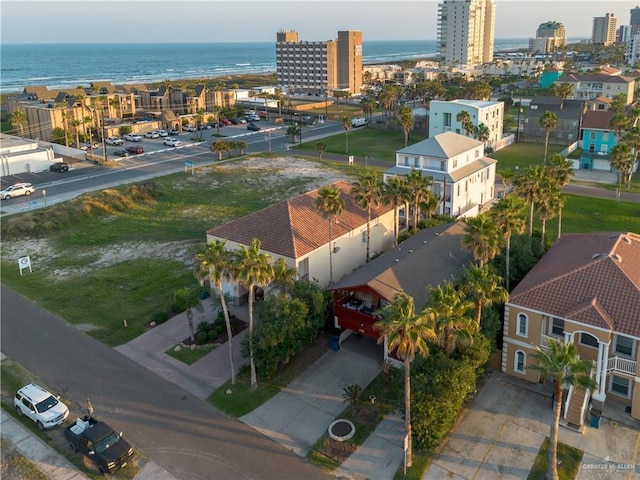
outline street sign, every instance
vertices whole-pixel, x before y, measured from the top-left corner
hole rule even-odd
[[[187,171],[190,167],[192,175],[194,174],[194,163],[193,161],[185,160],[185,174]]]

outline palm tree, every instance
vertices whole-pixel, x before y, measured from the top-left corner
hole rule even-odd
[[[412,462],[411,398],[410,366],[416,355],[427,356],[429,352],[428,341],[436,341],[436,336],[434,328],[433,316],[422,313],[416,313],[413,298],[405,293],[398,293],[391,302],[382,309],[375,312],[381,319],[372,327],[382,334],[377,343],[381,343],[387,338],[387,347],[389,351],[394,351],[398,358],[402,360],[404,365],[405,405],[405,434],[408,442],[407,449],[406,466],[411,468]]]
[[[509,295],[506,289],[502,285],[504,279],[495,273],[489,265],[480,266],[473,264],[464,270],[461,281],[460,288],[463,293],[471,296],[475,303],[476,313],[476,320],[479,325],[481,321],[482,308],[486,306],[489,307],[495,304],[499,304],[506,303]]]
[[[489,128],[483,123],[481,123],[477,126],[473,126],[473,131],[475,138],[482,142],[486,144],[490,138],[491,133]]]
[[[511,168],[506,168],[506,169],[498,171],[498,175],[500,175],[503,187],[503,196],[506,196],[507,192],[507,187],[512,184],[513,178],[514,178],[514,174]]]
[[[326,149],[326,144],[322,142],[318,142],[315,146],[316,151],[318,154],[321,161],[323,159],[323,155]]]
[[[402,205],[406,205],[406,199],[408,194],[408,190],[406,180],[404,177],[394,176],[389,178],[383,186],[383,190],[382,199],[385,204],[393,205],[394,209],[394,245],[397,244],[398,234],[398,207]],[[408,210],[406,209],[406,213],[405,218],[407,218]]]
[[[513,234],[522,234],[525,229],[525,206],[520,198],[512,196],[507,197],[505,196],[497,202],[497,204],[489,211],[496,225],[499,233],[504,239],[506,247],[505,256],[506,263],[505,274],[505,285],[508,292],[510,288],[510,256],[511,238]]]
[[[318,196],[315,201],[315,205],[316,207],[324,218],[328,219],[328,235],[329,257],[330,275],[329,284],[333,284],[333,271],[332,262],[333,248],[332,225],[335,217],[339,216],[345,207],[345,202],[341,195],[340,190],[334,186],[328,186],[318,191]]]
[[[561,195],[561,191],[547,172],[544,179],[540,199],[536,205],[536,209],[542,225],[541,232],[541,245],[544,249],[546,238],[546,224],[549,219],[556,215],[560,207],[562,200]]]
[[[535,204],[540,200],[545,174],[543,167],[536,165],[534,166],[530,166],[525,174],[520,176],[516,177],[514,182],[516,186],[516,190],[519,196],[528,204],[530,209],[529,220],[529,236],[532,237],[533,229],[533,216],[535,208]]]
[[[572,163],[560,155],[556,155],[552,161],[549,171],[551,177],[556,184],[559,191],[560,198],[557,203],[558,209],[558,238],[561,238],[562,224],[562,210],[563,204],[562,191],[563,187],[569,183],[570,177],[574,175],[574,172],[572,168]]]
[[[428,191],[432,183],[431,177],[424,177],[421,170],[412,168],[406,179],[406,184],[412,200],[413,206],[413,228],[417,230],[420,211],[420,206]]]
[[[296,143],[299,136],[301,132],[301,127],[296,123],[297,124],[290,125],[287,130],[286,135],[287,137],[291,138],[292,143]]]
[[[273,265],[273,282],[278,288],[281,295],[285,295],[290,290],[294,283],[297,273],[296,267],[289,267],[281,256]]]
[[[466,220],[467,226],[464,228],[466,233],[462,240],[462,246],[473,253],[475,259],[479,262],[480,266],[484,265],[498,254],[500,250],[500,238],[497,225],[489,215],[486,213]]]
[[[465,135],[468,136],[473,130],[473,125],[471,117],[469,113],[465,109],[456,115],[456,121],[461,123],[461,128],[465,131]]]
[[[236,375],[233,358],[232,330],[229,312],[223,288],[223,282],[230,282],[233,277],[233,269],[234,269],[232,253],[226,249],[226,242],[217,240],[208,244],[204,253],[196,255],[196,259],[198,262],[198,272],[201,278],[206,275],[215,289],[222,308],[225,321],[228,338],[229,357],[231,373],[231,382],[234,386],[236,382]]]
[[[380,204],[382,197],[382,184],[377,173],[372,170],[365,170],[359,177],[358,181],[354,182],[352,192],[356,204],[367,211],[367,231],[366,254],[366,263],[370,262],[370,232],[371,210]]]
[[[410,107],[403,105],[398,109],[397,120],[402,128],[404,133],[404,147],[407,147],[410,132],[414,129],[414,120],[413,113]]]
[[[617,177],[616,200],[619,204],[622,185],[628,172],[633,167],[633,158],[630,146],[624,143],[619,143],[612,148],[610,154],[610,164],[616,171]]]
[[[244,151],[248,148],[248,143],[244,141],[239,141],[235,143],[236,148],[239,149],[240,155],[240,156],[244,155]]]
[[[254,238],[249,247],[242,245],[236,253],[235,264],[236,269],[235,272],[236,279],[248,289],[249,293],[248,303],[249,319],[249,326],[248,330],[251,374],[250,387],[254,391],[257,387],[257,378],[255,365],[253,332],[254,328],[253,311],[253,306],[255,299],[255,287],[264,287],[272,282],[274,274],[270,255],[261,252],[261,243],[259,239]]]
[[[27,121],[27,117],[25,113],[22,109],[15,109],[10,115],[10,122],[12,126],[17,127],[20,131],[20,136],[23,137],[24,135],[24,125]]]
[[[187,287],[185,287],[174,292],[174,302],[179,310],[185,311],[190,331],[190,337],[192,342],[195,342],[195,337],[193,321],[193,307],[203,310],[198,296],[198,292]]]
[[[348,143],[348,132],[352,127],[351,117],[348,115],[344,115],[342,119],[342,125],[345,131],[346,135],[345,134],[346,148],[345,152],[347,155],[349,150]]]
[[[557,450],[559,423],[562,407],[563,385],[584,388],[593,388],[595,383],[591,377],[592,361],[580,359],[577,349],[573,343],[565,343],[552,339],[547,342],[547,348],[536,346],[535,351],[531,356],[537,362],[528,366],[537,371],[543,379],[551,379],[554,383],[554,414],[550,429],[550,437],[548,457],[548,468],[545,478],[551,480],[558,480],[557,463]]]
[[[545,140],[544,161],[543,165],[546,165],[548,145],[548,141],[551,131],[557,128],[558,124],[558,118],[555,113],[549,111],[545,111],[540,118],[539,121],[540,126],[545,130]]]
[[[81,124],[82,126],[82,121],[77,119],[75,119],[71,121],[71,125],[74,129],[75,136],[76,142],[76,148],[79,148],[80,144],[79,137],[79,128]]]
[[[211,147],[210,148],[211,152],[219,154],[218,155],[218,160],[221,161],[223,156],[223,152],[225,152],[227,147],[227,143],[222,140],[218,139],[218,140],[214,141]]]
[[[473,341],[473,334],[478,331],[479,325],[469,315],[474,308],[474,303],[463,298],[462,292],[457,290],[450,281],[445,281],[443,284],[429,290],[429,298],[426,312],[433,316],[435,320],[435,332],[438,337],[438,343],[443,349],[447,356],[451,355],[458,345],[470,345]]]

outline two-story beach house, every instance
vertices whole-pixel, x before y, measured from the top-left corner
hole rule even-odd
[[[640,234],[624,233],[565,234],[514,289],[505,307],[502,361],[502,370],[510,375],[536,383],[541,381],[539,373],[529,367],[533,361],[531,357],[535,346],[545,347],[550,338],[575,344],[581,358],[593,361],[592,375],[597,385],[592,392],[568,388],[565,392],[563,419],[567,424],[579,427],[583,425],[590,406],[600,412],[609,398],[624,405],[633,418],[640,419],[640,372],[638,366],[640,356]]]
[[[439,213],[456,217],[473,217],[481,213],[484,207],[493,200],[495,178],[496,160],[485,156],[485,146],[483,142],[452,132],[445,132],[396,151],[396,166],[388,169],[384,173],[385,181],[392,176],[406,176],[414,169],[421,170],[423,177],[430,177],[433,182],[431,189],[441,200]]]

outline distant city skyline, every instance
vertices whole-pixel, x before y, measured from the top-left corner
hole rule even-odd
[[[379,0],[346,0],[341,2],[317,0],[248,0],[218,1],[137,0],[133,2],[57,0],[1,0],[1,43],[153,43],[274,42],[278,30],[298,30],[301,40],[317,41],[332,39],[337,30],[362,30],[364,40],[436,40],[438,0],[383,1]],[[629,10],[640,4],[638,0],[623,1],[535,0],[496,0],[496,38],[534,38],[538,25],[547,21],[556,21],[564,24],[568,38],[590,38],[593,18],[612,13],[618,18],[617,26],[629,24]]]

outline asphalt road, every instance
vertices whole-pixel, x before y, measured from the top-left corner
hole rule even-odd
[[[207,404],[129,360],[114,350],[104,345],[7,288],[2,287],[0,347],[3,353],[38,375],[53,389],[72,402],[72,411],[83,411],[86,407],[86,398],[90,398],[97,417],[102,418],[126,436],[142,452],[177,478],[186,480],[233,479],[303,479],[310,480],[331,478],[281,446],[238,421],[226,417]],[[62,435],[60,429],[51,433]]]

